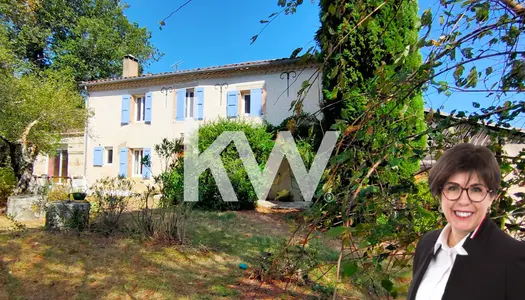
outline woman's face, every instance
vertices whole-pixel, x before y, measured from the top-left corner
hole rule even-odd
[[[448,222],[454,231],[464,234],[467,234],[475,229],[481,222],[488,211],[494,199],[493,195],[487,194],[483,201],[477,203],[470,200],[466,190],[461,190],[459,187],[464,188],[470,187],[469,192],[471,196],[474,200],[480,200],[479,196],[484,194],[488,189],[483,181],[475,173],[471,174],[469,179],[469,173],[461,172],[453,175],[449,178],[441,193],[441,202],[442,210]],[[458,194],[462,191],[461,195],[456,201],[447,200],[446,194],[451,198],[456,198],[449,195]]]

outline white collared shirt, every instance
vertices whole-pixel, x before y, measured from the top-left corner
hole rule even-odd
[[[441,247],[441,250],[429,264],[429,265],[418,289],[415,300],[441,300],[448,280],[457,255],[469,255],[463,247],[464,243],[470,234],[466,236],[456,245],[452,249],[448,245],[448,237],[452,228],[447,224],[440,234],[434,246],[434,255]]]

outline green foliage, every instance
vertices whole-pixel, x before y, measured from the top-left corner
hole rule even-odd
[[[520,5],[514,2],[498,2],[482,1],[436,2],[437,7],[425,10],[418,20],[416,1],[321,1],[321,27],[316,38],[321,46],[320,60],[323,72],[324,116],[325,129],[337,129],[344,133],[322,191],[317,194],[319,200],[310,212],[311,222],[322,227],[333,227],[327,233],[340,236],[344,251],[355,248],[353,257],[358,269],[351,278],[356,287],[363,289],[363,294],[374,299],[401,296],[405,291],[395,278],[406,276],[416,241],[426,232],[443,226],[444,217],[436,210],[438,203],[431,197],[425,182],[415,182],[412,174],[418,172],[418,162],[427,155],[436,159],[449,147],[462,142],[483,141],[496,154],[504,180],[490,215],[501,227],[521,239],[525,231],[520,221],[525,214],[525,193],[510,194],[511,187],[525,186],[525,151],[517,149],[505,149],[504,144],[521,144],[524,140],[523,132],[501,129],[516,126],[523,127],[520,121],[525,113],[525,101],[522,94],[525,83],[522,37],[524,16],[519,13]],[[449,116],[442,116],[439,110],[424,116],[422,94],[432,89],[449,96],[456,92],[466,93],[464,98],[475,110],[463,111],[453,110]],[[279,1],[279,6],[297,8],[298,0]],[[343,272],[353,273],[353,268],[343,259]],[[425,51],[426,61],[421,63],[419,50]],[[439,21],[439,28],[431,28]]]
[[[113,0],[82,1],[53,0],[41,1],[29,1],[7,0],[0,3],[0,23],[5,29],[14,52],[19,59],[26,60],[40,68],[50,67],[56,70],[70,69],[76,82],[101,78],[107,78],[121,75],[123,55],[132,54],[137,57],[143,66],[152,60],[160,58],[159,51],[150,44],[151,32],[135,23],[131,23],[124,14],[125,5]]]
[[[83,100],[76,90],[76,85],[68,75],[61,72],[50,71],[40,72],[35,72],[18,78],[10,75],[0,76],[0,107],[0,135],[13,142],[22,138],[26,130],[30,130],[27,136],[28,143],[36,147],[41,151],[52,151],[61,133],[73,130],[83,130],[87,116],[85,110],[78,108],[82,105]]]
[[[7,198],[12,194],[16,184],[16,178],[12,169],[8,167],[0,167],[0,207],[4,206],[7,202]]]
[[[221,159],[226,170],[233,187],[237,194],[238,202],[228,202],[222,199],[213,177],[209,170],[205,171],[201,176],[199,180],[199,201],[195,206],[199,208],[215,210],[244,209],[254,209],[257,198],[243,164],[234,145],[230,144],[221,154]],[[274,144],[271,133],[269,133],[265,125],[251,123],[245,120],[233,120],[221,119],[216,121],[205,123],[199,129],[199,150],[201,153],[206,149],[225,131],[240,131],[244,133],[261,169],[267,161]],[[178,160],[176,164],[172,164],[172,169],[159,175],[159,179],[164,187],[163,198],[165,204],[171,204],[180,203],[183,198],[183,183],[184,167],[183,160]]]

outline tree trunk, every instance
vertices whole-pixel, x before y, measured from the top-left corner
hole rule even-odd
[[[30,123],[25,129],[20,139],[16,141],[11,141],[5,137],[1,136],[0,137],[9,147],[9,153],[11,165],[18,182],[14,192],[15,195],[26,194],[24,193],[32,192],[32,183],[34,163],[38,154],[38,148],[36,145],[32,145],[28,140],[29,132],[39,121],[38,119]]]
[[[34,188],[33,181],[33,177],[34,159],[28,158],[23,158],[24,162],[21,169],[19,171],[20,177],[18,181],[17,185],[14,191],[14,195],[24,194],[28,192],[32,192],[33,186]]]

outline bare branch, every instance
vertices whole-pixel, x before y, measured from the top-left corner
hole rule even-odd
[[[500,2],[504,4],[504,6],[512,11],[515,15],[521,17],[522,19],[525,15],[525,9],[522,5],[518,3],[513,0],[500,0]]]

